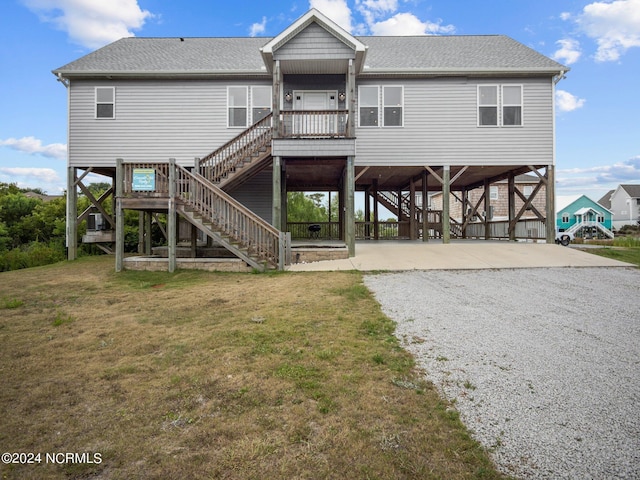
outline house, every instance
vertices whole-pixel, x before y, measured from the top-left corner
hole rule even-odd
[[[538,181],[529,199],[512,188],[507,195],[525,199],[522,209],[511,209],[504,229],[513,237],[520,220],[544,186],[544,209],[540,210],[548,241],[554,237],[554,88],[569,69],[504,35],[454,36],[358,37],[350,34],[313,8],[274,38],[124,38],[53,71],[69,92],[68,215],[68,256],[75,259],[77,223],[86,219],[86,212],[76,215],[76,189],[87,190],[82,181],[89,171],[110,177],[114,185],[107,197],[91,200],[104,216],[102,203],[114,194],[116,215],[107,219],[118,233],[119,212],[128,209],[141,211],[141,225],[150,225],[149,215],[168,214],[169,269],[174,268],[178,217],[253,266],[283,267],[290,244],[286,200],[288,191],[338,192],[340,219],[331,226],[353,256],[356,238],[379,238],[378,206],[395,211],[406,238],[427,240],[432,225],[437,223],[445,243],[468,226],[451,227],[448,202],[450,191],[462,198],[480,186],[487,191],[498,182],[513,183],[517,175],[532,174]],[[442,212],[430,212],[416,200],[436,191],[443,193]],[[354,195],[364,195],[367,222],[355,222]],[[491,209],[491,197],[487,195],[470,207],[472,216]],[[116,233],[116,269],[121,268],[123,239]],[[485,221],[487,238],[491,237],[490,225]]]
[[[618,229],[626,225],[637,225],[640,221],[640,184],[620,184],[616,189],[607,193],[598,203],[606,207],[612,212],[613,218],[613,228]]]
[[[612,227],[612,212],[585,195],[580,196],[558,197],[557,202],[557,209],[556,224],[558,231],[570,233],[577,237],[590,238],[594,237],[599,238],[604,237],[613,238]]]

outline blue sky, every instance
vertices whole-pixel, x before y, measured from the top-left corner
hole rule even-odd
[[[4,0],[0,20],[0,90],[2,110],[0,117],[0,182],[15,183],[22,187],[37,187],[55,195],[66,189],[67,97],[65,87],[54,78],[50,71],[124,36],[162,37],[251,36],[270,37],[278,34],[311,7],[316,8],[355,35],[444,35],[505,34],[571,68],[565,79],[557,85],[556,112],[556,194],[561,195],[586,194],[596,200],[619,183],[640,183],[640,0],[483,0],[270,0],[236,0],[232,2],[208,0]]]

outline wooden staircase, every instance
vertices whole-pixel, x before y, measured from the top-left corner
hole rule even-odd
[[[197,172],[216,186],[228,192],[236,188],[245,181],[263,169],[270,165],[271,155],[271,141],[273,136],[272,119],[271,113],[213,152],[197,162]]]

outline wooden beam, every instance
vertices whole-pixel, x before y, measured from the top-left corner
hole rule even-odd
[[[116,261],[115,269],[117,273],[123,271],[124,251],[124,212],[122,206],[122,199],[124,187],[124,176],[123,159],[119,158],[116,161],[116,208],[115,212],[116,220],[116,243],[115,247]]]
[[[437,181],[441,184],[444,184],[444,182],[443,178],[436,173],[430,166],[425,166],[424,168],[435,177]]]
[[[463,166],[450,181],[451,185],[452,184],[468,169],[468,166]]]
[[[355,176],[355,181],[357,182],[359,178],[371,168],[368,166],[367,166]]]
[[[508,178],[508,226],[509,224],[508,232],[510,241],[515,241],[516,239],[515,223],[511,224],[515,216],[515,193],[516,189],[515,184],[515,175],[510,171]],[[513,224],[514,228],[510,228]]]
[[[78,241],[78,234],[77,203],[78,199],[77,192],[77,188],[75,183],[77,171],[76,167],[68,167],[67,174],[67,193],[66,216],[66,236],[67,258],[69,260],[74,260],[77,258]]]
[[[546,169],[546,243],[552,244],[555,240],[555,230],[556,226],[555,209],[555,169],[554,165],[548,165]]]
[[[90,167],[86,170],[85,170],[81,176],[75,180],[74,187],[78,185],[87,175],[93,171],[93,167]]]
[[[427,170],[423,170],[421,176],[422,174],[422,222],[423,242],[428,242],[429,232],[428,205],[428,192],[427,183],[428,175]]]
[[[442,180],[443,190],[442,188],[443,196],[442,223],[442,235],[443,243],[446,244],[450,243],[450,167],[446,164],[443,168],[443,176]]]
[[[176,253],[178,229],[177,224],[176,195],[176,177],[175,158],[169,158],[169,185],[168,214],[167,224],[168,242],[168,270],[171,274],[175,271],[177,264]]]

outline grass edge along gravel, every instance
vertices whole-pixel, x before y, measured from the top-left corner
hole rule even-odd
[[[455,411],[415,369],[413,360],[393,335],[395,324],[384,315],[357,272],[253,274],[223,274],[187,271],[114,273],[111,258],[90,258],[32,269],[0,273],[0,366],[4,383],[0,395],[0,452],[70,452],[100,454],[101,463],[21,464],[0,465],[3,479],[110,478],[501,478],[483,448],[471,438]]]

